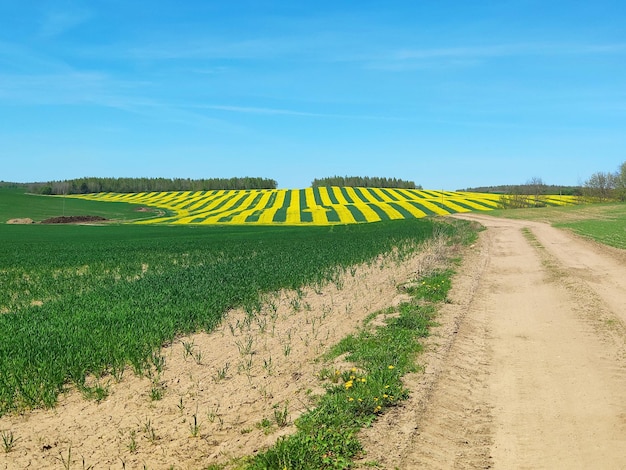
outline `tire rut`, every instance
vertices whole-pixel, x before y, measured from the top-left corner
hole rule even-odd
[[[375,462],[379,467],[404,469],[421,468],[437,469],[456,468],[490,468],[491,424],[491,411],[484,397],[489,358],[487,326],[485,322],[474,318],[469,322],[467,318],[488,265],[490,244],[485,234],[465,256],[466,260],[456,274],[449,302],[441,308],[437,317],[438,326],[433,329],[425,344],[425,353],[421,356],[424,372],[406,375],[404,384],[411,392],[409,399],[401,406],[385,414],[372,428],[364,430],[361,438],[368,451],[361,468],[367,468],[367,462]],[[380,437],[384,435],[385,447],[380,448]]]

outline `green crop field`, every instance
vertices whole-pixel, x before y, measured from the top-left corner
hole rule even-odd
[[[351,224],[426,217],[433,215],[446,215],[461,212],[494,210],[509,197],[498,194],[383,188],[335,187],[316,187],[303,189],[233,190],[127,193],[105,193],[78,195],[72,197],[98,201],[127,202],[155,208],[163,212],[162,216],[145,220],[144,223],[213,225],[217,224],[238,225],[250,224],[257,225],[318,225]],[[546,195],[537,199],[536,203],[551,206],[577,204],[577,199],[571,196]]]
[[[154,216],[154,213],[144,212],[138,210],[141,206],[137,204],[132,204],[125,202],[116,203],[88,200],[59,196],[45,196],[30,194],[25,194],[23,189],[0,187],[0,223],[4,223],[10,219],[23,218],[30,218],[35,221],[40,221],[48,218],[66,215],[88,215],[99,216],[124,222],[128,222]]]
[[[490,214],[501,217],[541,221],[550,223],[557,227],[571,230],[578,234],[595,240],[601,243],[618,248],[626,249],[626,203],[605,203],[603,204],[589,204],[578,206],[567,206],[530,209],[502,210],[495,210]]]
[[[0,358],[0,414],[22,409],[53,406],[59,394],[69,385],[85,388],[86,376],[109,373],[118,377],[129,364],[140,374],[149,367],[153,352],[178,335],[215,327],[228,309],[241,305],[252,311],[258,306],[263,293],[332,281],[348,266],[363,262],[395,249],[407,253],[436,230],[452,231],[452,225],[431,219],[410,219],[372,224],[300,227],[234,226],[152,226],[125,224],[94,226],[58,225],[1,225],[0,231]],[[2,216],[22,211],[21,216],[34,214],[24,200],[15,195],[13,199],[3,197]],[[41,204],[36,210],[39,215],[48,215],[51,208]],[[80,204],[99,204],[94,202],[76,200]]]

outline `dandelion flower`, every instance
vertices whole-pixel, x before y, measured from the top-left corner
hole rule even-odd
[[[394,369],[395,367],[393,365],[389,365],[388,368],[390,370]]]

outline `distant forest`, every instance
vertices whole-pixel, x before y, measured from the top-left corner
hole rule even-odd
[[[75,179],[40,183],[31,183],[26,185],[32,193],[53,195],[68,194],[81,194],[105,192],[129,193],[148,192],[177,191],[237,190],[246,189],[274,189],[278,186],[276,180],[258,177],[243,177],[202,179],[166,178],[108,178],[87,177]]]
[[[528,183],[530,184],[510,185],[487,186],[468,188],[460,190],[458,191],[504,194],[549,195],[562,195],[581,196],[583,193],[583,188],[579,186],[566,186],[554,185],[538,184]]]
[[[312,187],[332,186],[353,187],[391,188],[410,189],[422,189],[421,185],[417,185],[411,181],[406,181],[395,178],[373,177],[343,176],[335,176],[319,179],[314,179],[312,183]]]

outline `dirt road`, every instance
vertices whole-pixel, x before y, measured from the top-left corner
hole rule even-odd
[[[406,406],[389,414],[372,430],[367,432],[368,461],[376,461],[385,468],[604,469],[626,469],[626,257],[624,252],[600,246],[541,223],[507,220],[476,214],[468,214],[461,217],[480,222],[487,228],[460,270],[450,304],[442,311],[441,326],[430,341],[430,352],[424,359],[425,373],[412,376],[408,385],[415,391]],[[391,445],[385,449],[377,449],[376,442],[383,435]]]

